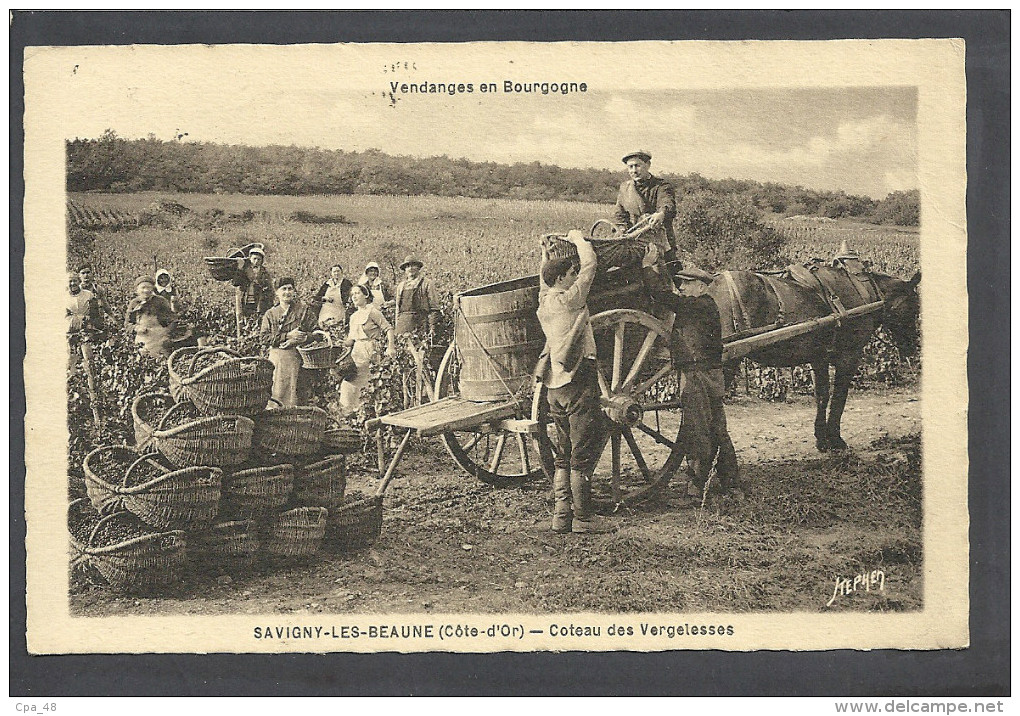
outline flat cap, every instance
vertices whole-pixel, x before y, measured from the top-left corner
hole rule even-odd
[[[627,154],[622,158],[622,162],[626,164],[630,158],[637,157],[641,159],[646,162],[651,161],[652,157],[650,153],[644,150],[637,150]]]
[[[147,283],[151,285],[155,286],[155,281],[151,276],[145,275],[141,275],[136,278],[135,283],[136,287],[143,284]]]
[[[715,277],[701,269],[692,266],[692,267],[683,268],[675,273],[676,277],[682,280],[699,280],[708,283],[712,283]]]
[[[409,255],[408,254],[400,265],[400,269],[405,269],[407,266],[415,264],[420,268],[424,266],[421,260],[414,256]]]

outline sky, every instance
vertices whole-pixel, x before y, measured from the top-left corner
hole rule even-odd
[[[464,157],[475,161],[532,162],[623,170],[621,155],[639,148],[653,154],[653,172],[771,181],[883,198],[890,192],[917,188],[917,89],[909,86],[773,86],[671,87],[668,81],[631,83],[647,89],[633,89],[618,80],[598,82],[599,73],[589,72],[589,91],[565,94],[481,94],[479,79],[499,80],[505,73],[478,70],[383,72],[352,74],[347,66],[334,73],[305,73],[291,65],[260,64],[256,70],[233,61],[182,66],[132,71],[130,63],[82,63],[73,71],[88,80],[77,93],[71,81],[66,101],[68,137],[97,137],[108,128],[129,139],[153,134],[164,141],[186,132],[184,140],[253,145],[282,144],[360,151],[373,148],[396,155]],[[391,94],[389,81],[473,82],[473,94]],[[584,78],[584,69],[545,72],[534,79],[552,82]]]

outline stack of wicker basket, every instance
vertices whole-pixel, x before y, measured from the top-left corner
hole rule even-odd
[[[323,550],[329,530],[331,546],[351,547],[377,535],[373,514],[354,519],[356,505],[343,503],[346,484],[345,454],[359,449],[357,432],[328,428],[327,414],[319,408],[269,406],[273,366],[263,359],[242,357],[226,349],[188,347],[174,352],[169,358],[171,394],[144,393],[132,402],[136,447],[106,446],[89,453],[84,463],[88,500],[76,501],[68,515],[74,568],[117,590],[151,590],[180,581],[188,564],[199,574],[215,574],[251,565],[261,556],[273,562],[312,558]],[[337,531],[344,521],[352,524],[343,534]]]

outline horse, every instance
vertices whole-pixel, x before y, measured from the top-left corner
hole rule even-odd
[[[828,316],[881,300],[885,304],[879,312],[844,318],[830,326],[752,351],[747,355],[759,364],[774,367],[790,367],[807,363],[812,367],[816,408],[814,428],[817,449],[822,452],[846,450],[848,446],[841,436],[840,425],[851,381],[856,371],[864,348],[879,325],[883,325],[903,356],[914,356],[919,348],[919,298],[917,289],[921,276],[919,271],[908,280],[864,270],[856,257],[847,262],[790,268],[782,277],[745,271],[726,271],[715,278],[708,291],[719,307],[723,342],[759,332],[766,327],[779,327]],[[835,366],[830,402],[829,365]],[[809,286],[812,274],[817,276],[815,288]],[[736,367],[728,365],[730,376]]]

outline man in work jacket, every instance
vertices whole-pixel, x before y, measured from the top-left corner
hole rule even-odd
[[[671,347],[676,371],[683,375],[681,398],[684,418],[679,438],[687,456],[691,479],[690,496],[702,496],[714,462],[718,479],[712,487],[715,491],[735,489],[749,492],[748,483],[741,481],[734,447],[728,432],[724,405],[725,381],[722,366],[723,348],[719,310],[707,290],[715,277],[695,267],[688,267],[675,274],[682,294],[653,291],[653,300],[675,312],[676,318],[671,336]]]
[[[665,261],[670,262],[675,259],[676,240],[673,228],[673,221],[676,215],[675,189],[670,183],[650,173],[651,154],[640,149],[622,157],[631,178],[620,185],[615,210],[615,223],[629,229],[647,215],[650,229],[641,237],[657,244],[661,250]]]
[[[412,332],[427,322],[431,329],[435,330],[440,312],[439,305],[430,281],[420,274],[424,264],[417,258],[408,255],[399,267],[405,271],[405,279],[397,285],[395,295],[395,335]]]

